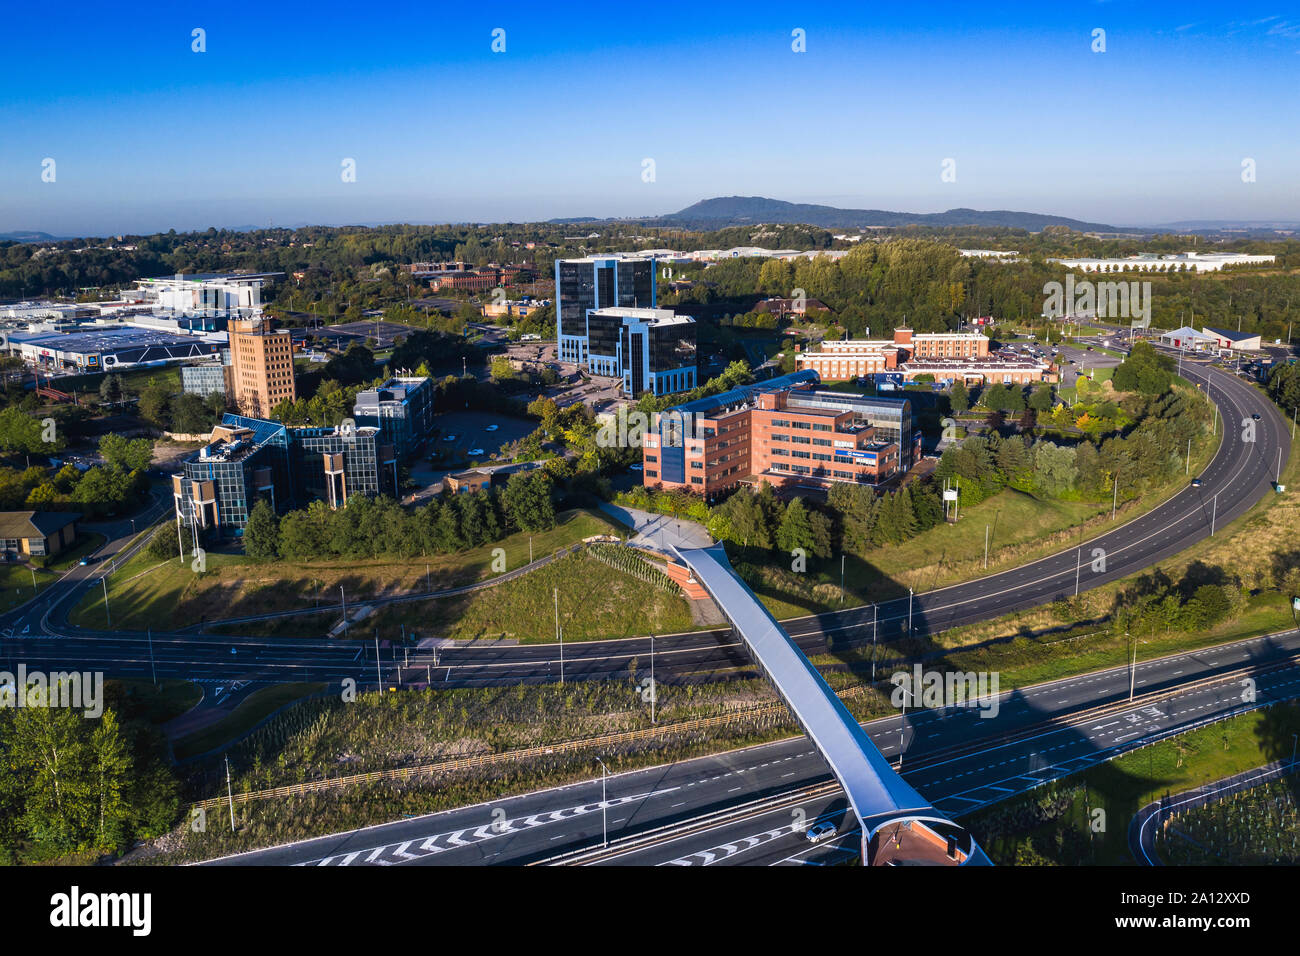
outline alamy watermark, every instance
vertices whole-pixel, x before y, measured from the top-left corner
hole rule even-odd
[[[1117,319],[1140,320],[1133,323],[1139,327],[1146,327],[1151,321],[1151,281],[1097,282],[1086,279],[1076,281],[1074,274],[1070,272],[1063,283],[1049,280],[1043,287],[1045,300],[1042,314],[1050,319],[1072,315],[1093,315],[1099,319]]]
[[[996,718],[1000,709],[999,690],[1000,676],[998,672],[926,671],[918,662],[911,671],[898,671],[891,675],[890,682],[896,686],[891,695],[891,705],[901,709],[907,704],[933,709],[951,706],[980,708],[980,718]]]
[[[48,708],[81,709],[87,718],[102,717],[104,706],[103,686],[104,678],[103,672],[45,672],[37,670],[28,671],[26,664],[18,664],[17,673],[0,670],[0,708],[17,708],[44,709]]]

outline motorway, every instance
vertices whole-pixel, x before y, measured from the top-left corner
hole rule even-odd
[[[827,864],[857,858],[856,820],[822,759],[803,736],[782,741],[611,776],[603,784],[600,778],[421,817],[237,855],[213,863],[241,865],[460,865],[550,863],[604,865]],[[957,817],[1177,732],[1254,707],[1300,696],[1300,631],[1291,631],[1139,663],[1133,674],[1127,666],[1071,677],[1002,694],[996,716],[982,717],[978,708],[952,707],[875,720],[865,725],[876,746],[895,761],[903,749],[903,776],[942,812]],[[842,828],[833,841],[813,846],[802,837],[807,825],[826,818]],[[1242,700],[1246,678],[1254,680],[1254,701]],[[610,845],[602,847],[607,826]]]
[[[914,634],[932,633],[1052,602],[1143,570],[1182,551],[1241,514],[1269,491],[1273,477],[1290,452],[1289,426],[1263,394],[1228,372],[1187,360],[1182,375],[1206,388],[1227,426],[1219,452],[1201,475],[1201,487],[1187,487],[1149,512],[1063,552],[973,581],[863,607],[782,622],[805,653],[825,653],[828,636],[846,644],[870,643],[876,631],[882,644],[906,635],[910,618]],[[347,677],[371,685],[377,681],[375,651],[364,642],[215,636],[179,629],[151,634],[125,631],[101,632],[78,629],[67,623],[67,614],[88,589],[98,586],[103,567],[75,568],[33,604],[0,617],[1,655],[46,669],[95,668],[108,676],[139,677],[151,674],[223,685],[302,681],[337,682]],[[381,644],[379,665],[386,685],[432,682],[436,687],[479,686],[560,679],[560,647],[487,642],[443,646],[435,653],[427,647],[410,655],[411,667],[398,668],[406,659],[402,648]],[[740,643],[726,629],[660,636],[655,641],[656,670],[661,680],[681,682],[753,669]],[[633,656],[645,662],[650,650],[647,637],[569,644],[562,649],[565,679],[604,678],[625,673]],[[1094,570],[1093,555],[1098,547],[1106,552],[1105,570]],[[107,543],[100,554],[112,554],[126,539]],[[1254,441],[1245,440],[1243,421],[1254,425]],[[420,600],[415,596],[368,603]]]

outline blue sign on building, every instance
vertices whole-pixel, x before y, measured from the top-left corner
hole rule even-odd
[[[872,463],[876,462],[877,456],[876,452],[842,449],[835,449],[835,455],[839,457],[852,458],[861,460]]]

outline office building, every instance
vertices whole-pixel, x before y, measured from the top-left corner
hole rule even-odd
[[[227,394],[230,390],[230,379],[231,365],[223,363],[210,363],[201,365],[187,365],[181,367],[182,391],[204,398],[214,394]],[[230,350],[223,350],[228,358]]]
[[[816,390],[819,380],[815,372],[807,370],[689,402],[659,413],[643,439],[643,483],[650,488],[684,489],[709,497],[743,484],[763,480],[778,488],[827,488],[836,481],[877,485],[907,471],[920,456],[920,433],[912,428],[911,405],[907,399],[876,398]]]
[[[79,513],[62,512],[13,511],[0,513],[0,551],[6,560],[15,560],[30,557],[45,557],[57,555],[75,543],[78,534],[77,523],[81,517]]]
[[[989,338],[980,332],[914,333],[910,328],[898,328],[891,340],[846,340],[822,342],[818,351],[802,352],[795,356],[797,368],[814,370],[824,380],[843,380],[902,368],[914,360],[962,360],[978,362],[989,355]]]
[[[397,460],[392,446],[382,442],[378,428],[287,427],[280,422],[227,413],[203,449],[181,463],[181,471],[173,476],[174,509],[177,523],[213,532],[220,537],[241,537],[255,502],[265,498],[279,514],[321,499],[332,508],[342,507],[353,495],[373,496],[395,493]]]
[[[658,396],[691,390],[696,387],[696,328],[693,318],[677,315],[670,310],[610,307],[589,310],[587,314],[587,366],[591,374],[622,378],[624,395],[634,398],[648,391]]]
[[[622,308],[654,308],[656,304],[655,262],[653,258],[618,255],[605,255],[574,259],[562,259],[555,262],[556,313],[559,354],[560,361],[586,365],[589,352],[587,325],[588,311],[613,307]]]
[[[399,458],[407,458],[416,451],[429,435],[433,422],[433,383],[427,377],[408,377],[396,376],[376,388],[358,393],[355,400],[353,414],[357,427],[373,427],[379,429],[382,441],[393,446]]]
[[[284,273],[228,274],[203,273],[138,280],[138,288],[127,296],[142,302],[152,310],[186,314],[207,314],[226,318],[260,312],[262,306],[261,291],[266,282],[282,276]]]
[[[231,397],[242,415],[265,418],[280,401],[296,399],[292,341],[288,330],[273,331],[266,318],[259,316],[245,319],[232,319],[228,326],[231,361]]]

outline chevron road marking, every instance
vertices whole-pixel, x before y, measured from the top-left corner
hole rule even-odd
[[[679,788],[673,788],[614,798],[549,812],[532,814],[527,817],[485,824],[473,829],[463,828],[428,836],[412,850],[417,838],[364,850],[360,850],[296,864],[300,866],[350,866],[363,854],[367,854],[362,862],[366,864],[385,865],[420,859],[458,847],[470,846],[507,835],[515,835],[525,830],[553,823],[567,822],[611,808],[674,792]]]

